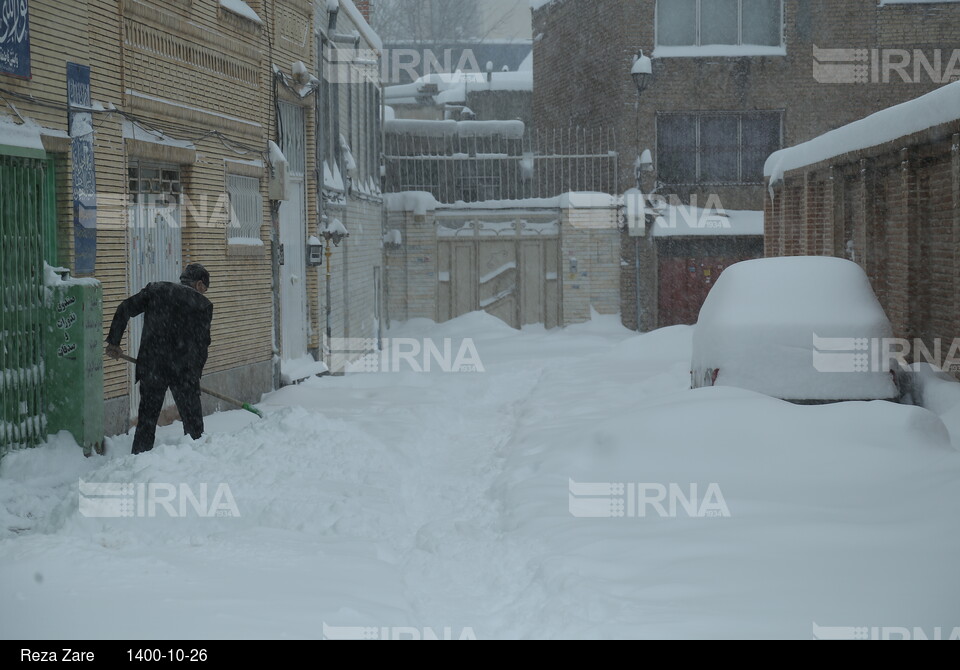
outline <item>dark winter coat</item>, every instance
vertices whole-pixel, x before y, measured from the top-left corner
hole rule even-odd
[[[107,340],[108,344],[119,345],[130,318],[143,314],[144,322],[136,372],[138,382],[146,377],[166,381],[182,380],[199,381],[207,360],[213,312],[213,304],[192,286],[167,282],[150,283],[141,291],[122,302],[115,313]]]

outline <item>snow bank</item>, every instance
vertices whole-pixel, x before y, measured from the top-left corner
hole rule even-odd
[[[851,152],[879,145],[946,123],[960,119],[960,82],[953,82],[913,100],[880,111],[865,118],[819,136],[805,143],[773,153],[765,162],[764,175],[769,178],[771,185],[779,183],[786,172]]]
[[[913,402],[929,410],[940,417],[948,429],[954,447],[960,451],[960,385],[954,377],[926,363],[919,363],[914,365],[903,376],[909,385],[909,389]]]
[[[293,384],[313,376],[330,371],[328,367],[324,362],[315,360],[313,356],[307,355],[297,359],[283,360],[281,364],[281,382],[286,385]]]
[[[474,339],[486,374],[398,373],[310,379],[268,395],[260,404],[266,419],[235,410],[206,417],[207,436],[198,441],[183,437],[180,425],[160,429],[154,452],[131,456],[132,433],[108,439],[106,455],[88,458],[69,440],[9,455],[0,464],[0,601],[0,630],[11,639],[317,639],[336,626],[453,628],[455,637],[467,626],[481,639],[811,638],[812,626],[914,625],[928,632],[957,625],[960,551],[960,456],[950,448],[940,419],[922,408],[881,403],[849,403],[820,407],[796,406],[736,388],[688,390],[692,328],[677,327],[637,336],[609,316],[566,329],[514,328],[479,312],[442,324],[416,319],[389,329],[387,337]],[[78,480],[132,484],[228,484],[240,516],[89,518],[78,511]],[[647,504],[647,517],[575,518],[570,502],[570,482],[653,483],[720,487],[730,517],[661,516]]]
[[[840,338],[850,342],[848,357],[853,361],[855,338],[892,338],[892,327],[877,299],[863,270],[857,264],[843,259],[819,257],[792,257],[753,260],[735,264],[724,271],[704,303],[696,329],[692,362],[693,385],[709,385],[714,370],[719,370],[715,385],[741,387],[779,398],[794,400],[880,399],[897,397],[897,389],[889,372],[831,372],[817,362],[822,354],[832,360],[835,352],[815,342],[816,338]]]

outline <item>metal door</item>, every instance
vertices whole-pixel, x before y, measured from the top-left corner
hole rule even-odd
[[[181,203],[182,185],[179,167],[144,164],[135,164],[128,169],[130,201],[128,208],[129,251],[128,274],[128,286],[130,295],[137,293],[150,283],[159,281],[178,282],[182,269]],[[137,317],[130,322],[127,344],[128,353],[136,359],[138,355],[143,326],[143,317]],[[135,380],[135,371],[130,367],[130,416],[137,417],[140,395]],[[169,393],[164,405],[172,404]]]
[[[55,178],[52,160],[0,155],[0,297],[0,438],[0,458],[10,450],[37,445],[45,438],[46,421],[43,397],[44,370],[43,357],[43,333],[47,318],[44,302],[44,260],[55,263]]]
[[[286,360],[295,360],[307,355],[308,337],[306,279],[306,202],[305,179],[306,166],[304,113],[302,108],[288,103],[280,103],[281,149],[288,161],[289,199],[281,204],[279,215],[282,261],[280,271],[281,290],[282,358]]]

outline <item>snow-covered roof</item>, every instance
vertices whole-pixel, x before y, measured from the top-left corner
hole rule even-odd
[[[954,82],[913,100],[882,110],[867,117],[819,136],[807,142],[773,153],[765,163],[764,173],[772,185],[780,182],[786,172],[855,151],[879,145],[946,123],[960,119],[960,82]]]

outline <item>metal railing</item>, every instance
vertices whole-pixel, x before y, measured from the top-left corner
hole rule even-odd
[[[47,160],[0,155],[0,457],[12,450],[36,445],[47,437],[43,394],[44,386],[43,341],[48,319],[44,291],[44,259],[53,259],[55,247],[53,232],[55,212],[53,163]]]
[[[385,141],[386,192],[427,191],[442,203],[549,198],[573,191],[589,191],[615,194],[618,188],[618,157],[615,133],[611,130],[578,128],[527,131],[521,138],[492,133],[484,136],[462,136],[458,134],[431,134],[425,125],[422,133],[402,132],[387,132]]]

